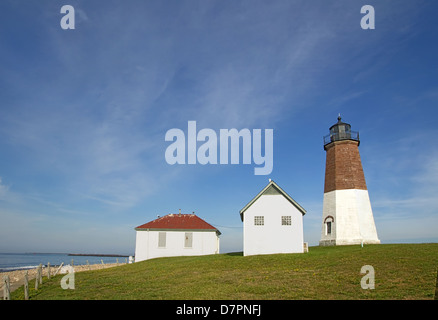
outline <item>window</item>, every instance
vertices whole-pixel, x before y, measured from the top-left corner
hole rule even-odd
[[[264,224],[264,216],[255,216],[254,219],[254,225],[259,226],[263,226]]]
[[[159,232],[158,237],[158,247],[161,248],[165,248],[166,246],[166,232]]]
[[[333,222],[329,221],[326,223],[327,233],[326,231],[327,235],[331,234],[331,231],[332,223]]]
[[[192,243],[193,233],[191,232],[186,232],[185,234],[185,238],[184,247],[187,248],[192,248]]]
[[[334,220],[335,219],[331,216],[327,216],[324,220],[325,228],[325,235],[331,235],[333,230],[334,224],[333,226]]]
[[[291,225],[291,216],[282,216],[281,219],[281,225]]]

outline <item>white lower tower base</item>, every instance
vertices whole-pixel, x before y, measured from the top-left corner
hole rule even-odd
[[[347,189],[345,190],[336,190],[324,193],[323,206],[323,219],[320,244],[321,246],[336,245],[373,244],[379,244],[380,240],[378,238],[369,197],[368,191],[359,189]]]

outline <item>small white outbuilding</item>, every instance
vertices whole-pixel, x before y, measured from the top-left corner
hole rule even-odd
[[[256,195],[240,212],[241,219],[243,223],[244,256],[252,255],[282,253],[304,253],[303,217],[307,210],[302,207],[274,182],[270,180],[267,186]]]
[[[194,214],[169,214],[139,226],[135,228],[136,232],[135,262],[159,257],[204,255],[215,254],[219,254],[219,241],[220,231],[216,228]]]

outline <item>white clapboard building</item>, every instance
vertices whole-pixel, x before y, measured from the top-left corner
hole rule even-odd
[[[219,254],[219,241],[220,231],[205,221],[194,214],[180,214],[169,214],[139,226],[135,228],[136,232],[135,262],[159,257],[182,256],[189,256]]]
[[[262,190],[240,211],[240,215],[243,225],[244,256],[252,255],[282,253],[302,253],[304,245],[303,234],[303,217],[306,212],[303,208],[272,180],[270,180],[267,186]]]

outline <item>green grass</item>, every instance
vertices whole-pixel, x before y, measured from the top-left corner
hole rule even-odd
[[[190,257],[159,258],[102,270],[75,273],[75,290],[65,290],[60,287],[61,274],[50,280],[44,279],[42,287],[36,292],[33,288],[33,280],[30,285],[30,299],[74,299],[87,300],[106,299],[289,299],[434,299],[438,262],[438,244],[384,244],[380,245],[324,247],[311,247],[308,254],[281,254],[243,257],[241,253]],[[375,290],[362,290],[360,283],[363,276],[360,272],[362,265],[372,265],[375,271]],[[23,299],[23,288],[18,288],[12,295],[12,299]]]

